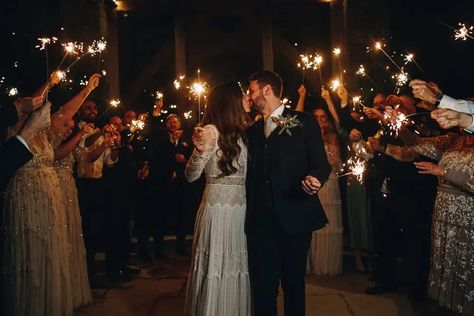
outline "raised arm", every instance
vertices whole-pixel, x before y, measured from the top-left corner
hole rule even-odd
[[[201,175],[204,169],[210,158],[214,152],[217,146],[217,142],[218,138],[217,129],[213,126],[207,125],[202,128],[196,127],[194,131],[193,137],[193,143],[195,148],[190,158],[187,163],[185,170],[185,177],[188,182],[192,182],[198,179]]]
[[[304,85],[302,83],[298,89],[298,92],[299,96],[297,104],[295,110],[299,112],[303,112],[304,110],[304,105],[306,94],[306,89]]]
[[[60,160],[64,158],[70,154],[76,147],[80,141],[83,136],[87,133],[87,129],[92,127],[88,124],[85,124],[82,129],[74,134],[66,141],[62,143],[54,149],[54,157],[56,160]]]
[[[54,114],[52,118],[51,126],[54,132],[59,131],[64,124],[65,121],[71,119],[76,113],[84,101],[93,90],[98,86],[99,82],[100,74],[95,74],[90,77],[87,85],[77,94],[71,99]]]

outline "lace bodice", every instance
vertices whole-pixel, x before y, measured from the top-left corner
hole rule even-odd
[[[205,149],[202,155],[199,155],[195,149],[186,166],[185,173],[186,179],[191,182],[197,180],[204,171],[206,179],[206,185],[214,187],[207,191],[207,202],[212,205],[216,203],[222,204],[224,203],[232,205],[236,204],[241,205],[245,204],[245,180],[247,169],[247,148],[242,140],[238,140],[241,151],[238,158],[233,164],[237,168],[237,172],[229,176],[222,177],[221,174],[222,173],[218,166],[218,162],[220,158],[219,154],[220,150],[218,144],[219,133],[217,129],[214,125],[207,125],[204,127]],[[226,188],[224,193],[218,188],[223,186]]]

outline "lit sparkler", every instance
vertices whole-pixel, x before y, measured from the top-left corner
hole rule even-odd
[[[162,100],[164,96],[162,92],[158,91],[157,90],[154,94],[156,100]]]
[[[18,95],[19,93],[18,89],[14,87],[13,87],[9,89],[7,89],[8,96],[10,96],[10,97]]]
[[[343,84],[343,72],[340,59],[339,57],[341,53],[341,49],[339,48],[334,48],[332,52],[337,60],[339,69],[341,84]]]
[[[374,86],[374,87],[378,89],[378,91],[382,91],[375,81],[369,76],[365,69],[364,65],[361,64],[355,74],[362,77],[366,77]]]
[[[180,75],[179,78],[174,80],[173,84],[176,90],[179,90],[181,86],[181,84],[185,77],[184,75]]]
[[[458,23],[458,26],[460,26],[460,28],[454,30],[454,36],[455,40],[460,40],[458,39],[465,41],[468,39],[466,38],[474,39],[473,35],[472,37],[472,31],[473,33],[474,26],[466,27],[466,25],[462,23]]]
[[[383,47],[385,44],[380,43],[382,42],[375,42],[374,46],[376,50],[378,50],[382,51],[385,56],[401,71],[403,70],[398,66],[398,65],[387,53],[383,48]]]
[[[395,110],[399,109],[399,105],[396,105],[394,109],[396,112],[396,117],[390,116],[390,114],[386,112],[384,114],[384,120],[389,123],[387,123],[387,126],[389,130],[391,135],[398,136],[398,134],[400,130],[403,125],[408,123],[409,121],[404,113]]]
[[[185,119],[191,119],[192,117],[192,110],[188,111],[183,113]]]
[[[112,99],[109,103],[111,107],[116,108],[118,107],[121,102],[119,99]]]
[[[392,77],[396,82],[396,90],[398,94],[400,92],[400,88],[405,85],[408,81],[409,79],[409,75],[402,68],[400,73],[398,73],[392,76]]]
[[[363,176],[366,169],[366,162],[364,159],[357,157],[351,157],[347,162],[345,165],[347,165],[350,171],[346,173],[337,176],[341,177],[349,175],[354,175],[359,182],[362,183],[363,181]]]
[[[134,132],[138,130],[143,130],[145,126],[145,122],[141,120],[132,120],[130,127],[130,131]]]
[[[35,48],[39,48],[39,50],[46,50],[48,44],[54,43],[58,40],[57,39],[56,37],[46,38],[47,37],[43,38],[38,38],[38,39],[40,43],[39,45],[35,46]]]
[[[331,90],[336,91],[341,85],[340,81],[338,79],[334,79],[334,81],[333,79],[330,86]]]

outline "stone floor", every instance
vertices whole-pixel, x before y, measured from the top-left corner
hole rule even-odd
[[[138,266],[143,270],[135,280],[125,284],[120,288],[94,290],[94,303],[76,311],[75,316],[169,316],[182,315],[186,285],[186,281],[189,259],[177,256],[170,251],[164,260],[147,263],[132,259],[133,265]],[[403,294],[394,294],[379,296],[372,296],[364,294],[364,289],[372,284],[367,277],[350,271],[350,258],[346,258],[348,262],[346,271],[343,275],[336,277],[308,277],[306,282],[307,308],[306,315],[329,316],[393,316],[397,315],[410,316],[426,315],[435,316],[447,315],[442,311],[437,310],[432,303],[427,302],[414,304],[410,303]],[[282,295],[279,299],[279,315],[283,315],[282,310]]]

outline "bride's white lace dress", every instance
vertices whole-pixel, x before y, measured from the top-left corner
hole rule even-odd
[[[211,137],[211,144],[206,146],[203,154],[199,156],[195,150],[188,162],[185,173],[188,181],[195,181],[204,172],[206,179],[206,185],[196,219],[193,246],[193,252],[187,287],[185,309],[185,315],[214,316],[251,315],[251,300],[246,238],[244,231],[246,204],[245,179],[247,168],[247,149],[243,142],[239,141],[241,151],[238,161],[233,161],[238,171],[230,176],[220,177],[221,172],[218,166],[219,154],[219,147],[217,142],[219,133],[214,125],[206,125],[204,129],[207,137]]]

